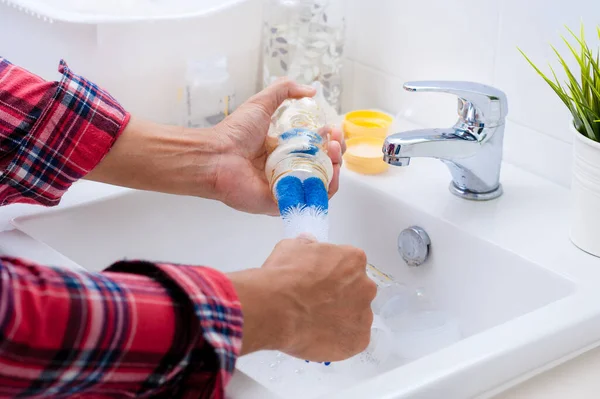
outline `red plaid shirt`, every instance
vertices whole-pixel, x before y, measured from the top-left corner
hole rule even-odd
[[[222,274],[212,269],[145,262],[119,262],[102,273],[84,273],[39,265],[20,259],[0,257],[0,397],[107,398],[157,397],[174,398],[222,398],[240,351],[243,320],[239,301],[230,281]],[[94,168],[109,150],[129,120],[129,114],[105,91],[71,71],[64,62],[59,63],[62,79],[58,82],[47,82],[0,57],[0,205],[19,202],[55,205],[71,184]]]

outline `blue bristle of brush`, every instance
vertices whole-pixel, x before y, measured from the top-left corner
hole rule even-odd
[[[322,180],[316,177],[310,177],[303,182],[304,191],[305,199],[305,203],[307,207],[313,207],[327,213],[328,209],[328,203],[329,203],[327,190]]]
[[[285,176],[278,181],[275,188],[279,210],[282,215],[291,209],[304,206],[305,200],[304,190],[302,182],[300,179],[294,176]]]

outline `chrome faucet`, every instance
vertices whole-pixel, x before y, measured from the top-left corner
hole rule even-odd
[[[413,92],[444,92],[458,95],[458,111],[459,119],[453,127],[448,129],[425,129],[396,133],[387,137],[383,145],[384,161],[395,166],[408,166],[412,157],[426,157],[437,158],[447,165],[452,176],[450,191],[461,198],[480,201],[493,199],[502,195],[502,186],[499,182],[505,121],[508,110],[506,95],[498,89],[478,83],[454,81],[422,81],[404,83],[404,89]]]

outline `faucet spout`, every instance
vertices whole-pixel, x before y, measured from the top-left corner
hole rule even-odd
[[[393,162],[395,158],[418,157],[429,157],[441,159],[464,158],[475,155],[480,148],[480,144],[475,137],[453,129],[422,129],[393,134],[387,137],[384,148],[384,160]]]
[[[507,103],[505,94],[492,87],[470,82],[414,82],[406,83],[404,87],[409,91],[435,91],[452,93],[458,95],[458,109],[459,119],[453,127],[448,129],[422,129],[393,134],[387,137],[382,148],[384,162],[396,166],[408,166],[412,157],[426,157],[439,159],[447,166],[452,176],[450,191],[461,198],[480,201],[493,199],[502,195],[502,188],[499,181],[502,156],[502,151]]]
[[[502,191],[499,181],[502,147],[503,126],[497,128],[493,135],[486,143],[482,143],[467,133],[458,131],[454,129],[431,129],[415,130],[391,135],[387,137],[383,149],[385,162],[395,166],[408,166],[411,157],[424,157],[440,159],[448,168],[453,178],[450,189],[453,193],[467,199],[492,199],[500,195]]]

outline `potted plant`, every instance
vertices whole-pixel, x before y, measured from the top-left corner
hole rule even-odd
[[[547,77],[519,48],[519,50],[536,71],[551,87],[571,112],[573,119],[571,129],[574,133],[574,159],[572,175],[572,210],[570,236],[573,243],[581,249],[600,258],[600,48],[595,52],[591,50],[585,38],[583,24],[579,36],[567,28],[572,40],[563,39],[576,62],[576,68],[571,69],[556,48],[552,47],[567,77],[564,83],[560,82],[551,66],[552,78]],[[600,26],[597,26],[597,33],[600,40]]]

